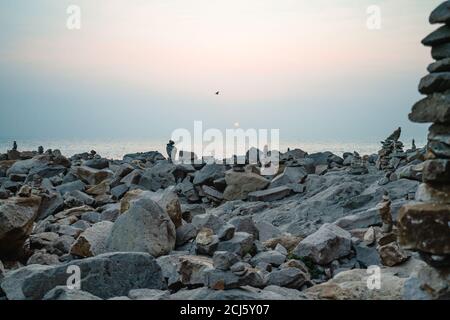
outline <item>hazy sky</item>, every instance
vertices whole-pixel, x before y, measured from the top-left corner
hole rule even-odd
[[[419,41],[435,28],[427,23],[429,14],[442,0],[134,0],[16,0],[12,1],[0,0],[0,137],[35,138],[101,138],[105,137],[154,138],[168,137],[175,128],[192,128],[194,120],[204,120],[204,127],[229,128],[237,121],[242,128],[280,128],[282,139],[329,140],[380,140],[401,124],[407,137],[425,138],[427,126],[412,124],[406,119],[413,103],[420,98],[417,87],[431,60],[430,49],[422,46]],[[71,3],[81,6],[81,30],[66,29],[67,8]],[[366,26],[369,5],[380,5],[382,15],[381,30],[369,30]]]

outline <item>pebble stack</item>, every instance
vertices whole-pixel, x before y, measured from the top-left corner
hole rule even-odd
[[[419,86],[419,92],[428,96],[415,104],[409,116],[410,121],[420,123],[432,123],[429,129],[426,157],[422,173],[422,183],[417,190],[416,197],[417,202],[402,207],[399,217],[399,242],[405,248],[419,251],[430,265],[441,268],[450,266],[450,1],[446,1],[437,7],[430,15],[430,24],[444,24],[421,42],[426,46],[432,47],[432,57],[437,61],[428,66],[429,74],[422,79]]]
[[[383,141],[381,142],[382,146],[378,153],[379,158],[376,165],[379,170],[390,171],[390,172],[394,171],[399,167],[403,160],[404,163],[407,156],[403,150],[404,144],[399,140],[401,133],[401,128],[398,128],[396,131]]]

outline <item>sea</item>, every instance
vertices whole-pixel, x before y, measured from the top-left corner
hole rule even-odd
[[[43,146],[45,150],[50,149],[59,149],[63,155],[69,157],[78,153],[88,152],[94,150],[103,157],[110,159],[121,160],[125,154],[140,152],[158,151],[166,156],[166,147],[167,141],[161,140],[131,139],[33,139],[17,139],[18,150],[23,151],[37,150],[39,146]],[[356,151],[362,155],[377,153],[381,146],[380,141],[317,141],[313,142],[309,141],[284,141],[279,144],[279,151],[286,152],[288,148],[292,149],[299,148],[309,153],[329,151],[340,156],[345,152],[351,152]],[[6,151],[12,148],[13,141],[10,139],[0,138],[0,153],[6,153]],[[417,146],[420,147],[425,143],[416,142]],[[409,149],[410,145],[405,143],[405,149]],[[216,155],[217,158],[221,158],[220,151]],[[184,150],[188,152],[193,150]]]

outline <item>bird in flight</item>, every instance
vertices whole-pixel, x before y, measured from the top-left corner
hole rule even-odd
[[[220,91],[218,91],[214,94],[216,95],[219,95]]]

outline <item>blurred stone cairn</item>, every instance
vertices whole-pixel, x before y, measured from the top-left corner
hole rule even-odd
[[[385,171],[385,177],[378,183],[383,186],[396,178],[393,174],[398,168],[408,163],[408,154],[403,150],[404,144],[399,140],[401,135],[401,129],[400,127],[382,142],[381,140],[382,148],[378,152],[378,159],[376,163],[377,169]],[[409,151],[415,151],[414,148]]]
[[[416,201],[402,207],[398,216],[399,230],[399,243],[403,248],[418,251],[430,267],[425,270],[420,271],[417,277],[417,284],[433,298],[444,298],[449,296],[450,286],[450,0],[439,5],[430,15],[430,24],[445,24],[425,38],[422,42],[425,46],[432,46],[432,57],[437,61],[428,66],[429,74],[422,79],[419,86],[419,92],[428,96],[415,104],[409,116],[410,121],[421,123],[432,123],[429,129],[426,160],[423,166],[422,177],[422,183],[419,187],[416,194]]]

